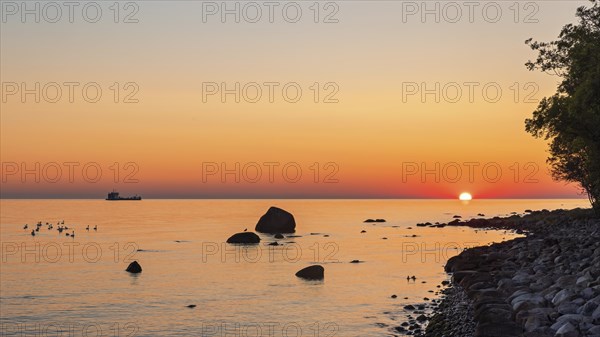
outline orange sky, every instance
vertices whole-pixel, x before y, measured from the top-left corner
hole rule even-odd
[[[88,23],[76,18],[75,23],[21,22],[19,15],[2,18],[0,61],[2,88],[1,117],[2,197],[102,197],[114,187],[124,194],[141,194],[146,197],[364,197],[453,198],[465,190],[480,198],[547,198],[580,197],[575,186],[552,181],[548,173],[546,143],[525,133],[523,123],[541,98],[553,94],[559,78],[527,71],[523,63],[535,56],[523,42],[528,38],[553,40],[563,25],[573,20],[575,8],[587,1],[547,1],[535,3],[537,8],[511,8],[512,3],[501,2],[502,16],[493,24],[476,9],[472,24],[465,13],[458,23],[436,22],[434,17],[407,16],[406,2],[337,2],[336,23],[314,23],[315,16],[308,3],[302,3],[303,15],[297,23],[288,23],[275,15],[275,23],[222,22],[217,15],[202,23],[202,2],[156,2],[138,2],[137,23],[115,23],[108,7],[99,23]],[[103,92],[95,104],[85,100],[81,89],[88,83],[97,83]],[[233,93],[221,98],[219,83],[231,89],[240,84],[238,104]],[[40,103],[35,103],[35,94],[21,95],[24,88],[33,89],[40,82]],[[69,83],[73,81],[73,102],[68,101]],[[94,86],[88,85],[88,101],[95,95]],[[292,103],[297,87],[303,91],[297,102]],[[54,103],[57,86],[63,94]],[[254,102],[258,86],[263,95]],[[269,101],[270,84],[273,88],[273,102]],[[231,171],[222,177],[222,165]],[[115,81],[120,88],[115,99]],[[321,7],[320,21],[327,12]],[[503,92],[496,100],[497,87]],[[287,96],[281,93],[287,83]]]

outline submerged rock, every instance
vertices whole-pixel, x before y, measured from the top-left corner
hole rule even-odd
[[[305,268],[299,271],[295,274],[298,277],[310,280],[320,280],[324,279],[324,269],[322,266],[318,265],[314,265]]]
[[[272,234],[289,233],[294,233],[296,224],[294,218],[292,214],[284,210],[277,207],[270,207],[266,213],[260,218],[255,228],[256,232],[268,233]]]

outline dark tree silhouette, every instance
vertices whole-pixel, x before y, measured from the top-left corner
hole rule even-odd
[[[532,117],[526,120],[526,131],[538,138],[542,137],[549,141],[549,156],[547,160],[550,165],[554,179],[578,183],[587,195],[596,213],[600,215],[600,8],[597,0],[591,0],[592,5],[577,8],[578,23],[564,26],[557,40],[550,42],[532,42],[532,38],[525,42],[538,53],[537,60],[525,63],[529,70],[539,70],[561,77],[562,81],[553,96],[542,99]]]

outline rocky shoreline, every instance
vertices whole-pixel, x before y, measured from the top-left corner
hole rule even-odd
[[[444,296],[442,300],[434,304],[434,311],[424,332],[406,330],[406,334],[429,337],[514,337],[518,336],[537,337],[547,336],[568,337],[600,337],[600,220],[591,210],[585,209],[528,212],[523,216],[516,215],[505,218],[456,220],[444,225],[511,230],[526,234],[524,237],[496,244],[468,249],[448,261],[444,269],[452,275],[450,287],[444,290]]]

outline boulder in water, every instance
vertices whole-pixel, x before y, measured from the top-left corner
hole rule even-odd
[[[266,213],[260,218],[255,228],[256,232],[268,233],[272,234],[283,233],[294,233],[296,224],[294,218],[292,214],[284,210],[277,207],[270,207]]]

